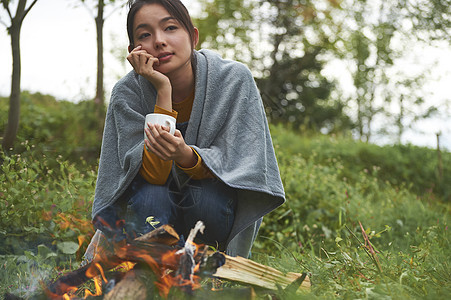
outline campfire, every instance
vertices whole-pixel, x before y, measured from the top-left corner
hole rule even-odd
[[[231,257],[225,254],[210,250],[208,246],[198,245],[193,242],[198,231],[203,232],[204,226],[200,220],[191,231],[183,248],[179,245],[180,238],[173,228],[168,225],[161,226],[151,232],[134,239],[131,243],[118,247],[113,251],[100,251],[101,254],[96,256],[93,261],[59,278],[54,282],[46,286],[45,290],[46,296],[50,299],[71,299],[80,297],[80,286],[92,279],[95,285],[95,294],[87,289],[84,292],[84,298],[93,297],[107,299],[151,299],[156,291],[161,297],[166,298],[175,290],[183,295],[190,296],[195,296],[196,291],[202,288],[200,281],[207,278],[215,278],[273,290],[281,289],[300,290],[310,288],[310,282],[306,274],[292,273],[283,273],[275,269],[241,257]],[[248,298],[253,298],[251,291]]]

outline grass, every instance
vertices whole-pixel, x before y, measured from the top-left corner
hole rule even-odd
[[[257,290],[259,299],[352,299],[356,298],[395,299],[446,299],[451,293],[450,242],[449,219],[450,211],[444,184],[442,190],[430,187],[431,178],[423,182],[421,176],[434,173],[434,161],[424,163],[423,169],[411,163],[417,174],[412,175],[406,156],[413,160],[420,156],[434,158],[433,150],[418,148],[407,150],[401,147],[380,147],[360,143],[343,138],[318,136],[305,137],[279,127],[271,127],[282,178],[286,190],[287,204],[266,216],[254,246],[252,259],[287,272],[309,272],[313,285],[311,291],[298,294],[282,290],[272,292]],[[60,158],[44,157],[25,144],[26,154],[3,157],[0,186],[0,204],[8,210],[2,210],[0,236],[4,242],[0,250],[0,295],[9,292],[28,298],[40,292],[40,279],[55,278],[65,272],[77,268],[92,230],[87,221],[95,183],[95,168],[84,166],[82,171],[72,164]],[[380,160],[354,158],[362,156],[363,150]],[[231,291],[240,288],[238,284],[225,284]],[[444,153],[444,162],[448,161],[450,153]],[[85,236],[85,240],[78,241],[79,236]],[[397,151],[410,155],[393,154]]]

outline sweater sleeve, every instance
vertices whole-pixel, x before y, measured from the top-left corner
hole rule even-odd
[[[173,161],[166,161],[162,160],[152,152],[146,150],[144,145],[142,165],[139,171],[142,177],[147,181],[152,184],[158,185],[162,185],[166,183],[168,177],[171,171]],[[177,112],[173,110],[172,112],[164,109],[156,105],[154,111],[156,113],[166,114],[171,116],[177,119]]]
[[[197,180],[209,178],[214,178],[213,174],[211,172],[202,162],[202,160],[200,156],[197,152],[197,151],[193,149],[193,150],[197,157],[197,161],[196,165],[190,168],[184,168],[176,164],[177,166],[193,179]]]

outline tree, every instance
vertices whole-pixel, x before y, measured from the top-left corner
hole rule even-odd
[[[405,130],[414,122],[431,117],[438,109],[433,106],[426,107],[424,95],[420,95],[426,79],[424,71],[416,75],[398,72],[397,60],[401,58],[410,51],[412,46],[419,47],[421,41],[430,41],[439,37],[446,38],[449,33],[449,28],[445,29],[440,25],[426,22],[431,19],[440,20],[449,24],[449,7],[443,4],[448,0],[417,1],[409,0],[386,1],[346,0],[342,2],[343,9],[343,16],[334,16],[343,20],[342,25],[343,30],[339,33],[343,45],[340,56],[344,60],[351,66],[349,70],[352,76],[355,90],[350,102],[354,108],[351,113],[356,120],[357,134],[361,140],[369,141],[376,132],[385,134],[390,132],[390,127],[396,128],[394,135],[399,142]],[[441,9],[440,13],[433,10]],[[379,118],[385,120],[377,122]]]
[[[406,87],[410,86],[422,91],[423,74],[416,78],[409,74],[393,74],[396,69],[398,60],[409,51],[413,41],[450,40],[450,0],[398,0],[394,1],[372,0],[325,0],[321,1],[305,0],[199,0],[202,12],[195,21],[200,31],[200,46],[213,47],[223,55],[246,63],[254,74],[265,104],[268,118],[273,122],[290,122],[296,127],[304,127],[327,132],[353,129],[361,140],[370,141],[375,133],[395,127],[395,136],[400,138],[410,122],[430,117],[436,111],[436,107],[426,107],[423,96]],[[330,74],[337,78],[344,75],[350,75],[353,87],[345,91],[331,78]],[[325,70],[329,62],[338,60],[342,62],[342,69],[333,70],[326,76]],[[414,115],[415,107],[423,112]]]
[[[197,0],[201,6],[203,14],[197,18],[193,18],[195,26],[199,28],[200,32],[198,47],[205,47],[215,49],[226,57],[235,59],[245,63],[249,63],[254,60],[251,49],[253,45],[249,33],[259,25],[254,23],[255,16],[253,13],[257,1],[233,0]]]
[[[269,75],[257,80],[266,108],[268,116],[272,122],[290,122],[296,127],[306,128],[326,132],[338,131],[351,125],[348,118],[343,114],[344,103],[338,98],[332,100],[331,92],[335,87],[334,83],[321,74],[326,62],[324,58],[334,49],[334,37],[330,28],[335,28],[335,24],[330,17],[330,10],[340,9],[335,1],[324,2],[326,5],[320,8],[315,1],[285,0],[287,1],[264,1],[260,7],[265,10],[272,12],[266,19],[271,30],[270,38],[271,50],[268,55],[271,59],[271,64],[263,72]]]
[[[394,59],[401,54],[393,48],[393,37],[399,26],[397,18],[398,14],[392,2],[388,3],[384,1],[351,0],[340,3],[343,9],[333,17],[340,21],[340,30],[337,34],[338,45],[336,55],[350,66],[348,70],[352,77],[355,91],[349,99],[349,103],[353,109],[348,112],[354,118],[358,137],[362,140],[369,141],[373,133],[373,126],[375,118],[385,112],[386,103],[390,97],[385,88],[389,81],[387,74],[388,70],[393,66]]]
[[[327,10],[336,8],[336,1],[330,0],[326,8],[321,11],[323,17],[317,17],[319,8],[315,6],[315,1],[292,0],[278,1],[265,1],[261,0],[247,1],[236,0],[232,1],[217,0],[211,1],[203,0],[201,10],[206,13],[194,21],[199,28],[201,39],[201,46],[213,47],[227,57],[241,61],[249,65],[254,74],[266,108],[268,118],[273,122],[292,122],[296,127],[303,126],[316,129],[336,130],[339,123],[344,126],[349,126],[349,119],[341,113],[344,105],[341,101],[330,101],[330,93],[335,85],[320,74],[324,66],[321,56],[333,48],[333,43],[329,41],[332,37],[321,29],[324,23],[331,24]],[[319,34],[315,37],[312,35],[306,36],[306,32]]]
[[[396,111],[391,112],[387,112],[387,119],[392,120],[394,132],[389,131],[391,126],[382,127],[382,134],[387,133],[395,137],[398,144],[401,144],[403,135],[407,129],[412,129],[417,121],[426,119],[439,114],[438,108],[436,106],[428,104],[425,100],[429,95],[422,90],[422,87],[426,78],[424,75],[410,75],[410,79],[408,74],[402,74],[394,77],[402,79],[400,81],[394,80],[388,85],[386,90],[390,91],[388,101],[391,104],[396,107]],[[426,73],[428,71],[423,71],[422,74]]]
[[[398,0],[398,7],[403,16],[403,18],[409,20],[412,25],[413,29],[415,29],[410,32],[414,34],[419,38],[427,41],[434,40],[445,40],[451,44],[451,0]]]
[[[13,62],[11,86],[11,91],[9,103],[9,107],[8,122],[3,139],[2,146],[5,150],[10,149],[13,145],[16,138],[19,126],[20,112],[21,73],[20,37],[22,25],[26,16],[35,4],[36,4],[37,0],[32,1],[30,5],[27,8],[27,0],[19,0],[14,15],[12,13],[12,9],[10,5],[12,1],[8,0],[1,0],[2,6],[6,10],[10,23],[9,27],[2,19],[0,22],[7,27],[7,31],[11,38],[12,58]]]
[[[125,1],[116,5],[120,1],[112,0],[80,0],[85,6],[91,14],[94,19],[96,26],[97,48],[97,65],[96,88],[96,94],[94,100],[98,108],[103,108],[104,104],[104,64],[103,55],[104,51],[103,40],[103,28],[105,20],[113,13],[118,9],[124,6],[126,3]],[[108,15],[105,18],[105,10],[106,6],[111,8]]]

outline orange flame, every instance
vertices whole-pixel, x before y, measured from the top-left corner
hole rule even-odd
[[[78,289],[77,287],[70,287],[68,292],[63,295],[62,298],[62,299],[67,300],[73,298],[73,297],[75,293]]]
[[[134,248],[127,245],[115,250],[118,257],[136,257],[145,262],[152,270],[159,279],[155,284],[159,291],[162,297],[167,298],[172,287],[190,287],[191,291],[201,287],[200,281],[200,277],[192,274],[186,279],[182,278],[182,275],[176,275],[174,269],[179,265],[180,259],[184,252],[176,249],[168,251],[161,256],[157,261],[145,249]],[[102,284],[108,282],[104,273],[104,269],[109,270],[126,272],[132,269],[136,263],[126,261],[118,265],[113,261],[109,261],[107,257],[110,257],[103,251],[99,251],[98,255],[95,259],[96,263],[92,264],[86,271],[85,276],[94,280],[95,294],[88,289],[84,289],[84,298],[92,296],[98,296],[102,295]],[[68,292],[62,296],[53,295],[49,295],[51,299],[73,299],[76,295],[77,287],[65,287],[62,289]],[[194,246],[194,257],[198,253],[200,246],[187,240],[189,244]],[[198,271],[200,266],[199,263],[194,266],[194,273]],[[79,236],[79,244],[84,243],[84,236]],[[64,220],[65,216],[59,216]]]
[[[98,296],[102,295],[102,285],[101,276],[96,276],[95,278],[94,276],[95,293],[96,294],[92,294],[89,289],[85,289],[85,294],[84,299],[85,299],[90,296]],[[102,273],[103,275],[103,272]],[[106,283],[106,280],[105,281]]]
[[[154,282],[160,292],[160,296],[167,298],[172,287],[175,286],[179,287],[190,286],[192,290],[197,289],[201,287],[200,281],[200,277],[195,275],[190,274],[190,279],[183,279],[181,275],[174,276],[174,271],[167,270],[160,278],[160,282]],[[179,261],[182,254],[178,251],[174,250],[166,253],[162,256],[162,263],[165,265],[176,265]],[[195,250],[194,257],[198,251],[199,247],[197,244],[187,241],[188,242],[195,246]],[[194,268],[194,272],[199,270],[199,262]]]
[[[116,267],[111,270],[114,271],[119,271],[126,272],[132,269],[136,264],[136,263],[131,262],[127,261],[122,263]]]

